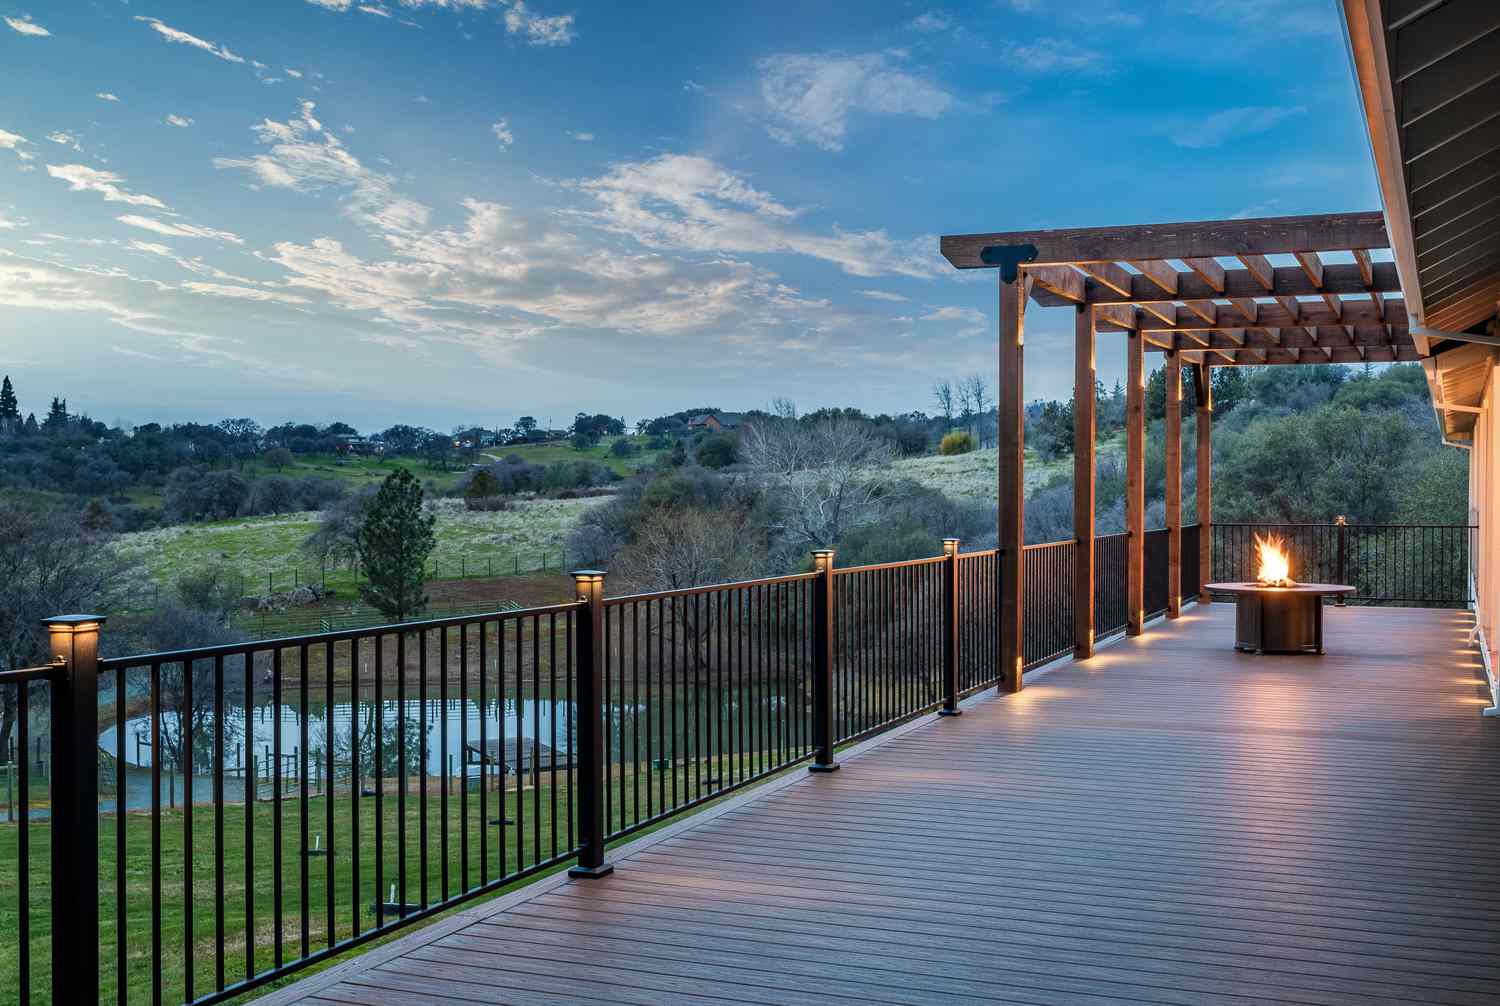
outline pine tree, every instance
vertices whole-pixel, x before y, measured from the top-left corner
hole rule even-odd
[[[59,433],[66,429],[68,422],[68,416],[66,404],[66,400],[54,396],[50,405],[48,414],[42,425],[50,433]]]
[[[35,435],[39,433],[39,427],[34,413],[29,413],[24,428],[24,433],[30,435]]]
[[[17,398],[15,394],[11,380],[7,374],[0,385],[0,422],[11,420],[19,421],[20,417]]]
[[[429,599],[425,591],[425,563],[435,544],[434,526],[436,518],[422,511],[423,490],[419,481],[404,466],[388,475],[370,505],[363,524],[356,535],[356,548],[369,583],[360,585],[361,598],[389,618],[398,622],[425,609]]]

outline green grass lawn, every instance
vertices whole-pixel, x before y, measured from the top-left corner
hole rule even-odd
[[[303,542],[318,528],[319,514],[307,512],[182,525],[121,535],[115,545],[124,553],[139,559],[153,582],[166,590],[184,573],[217,563],[228,566],[245,578],[247,594],[289,590],[297,583],[321,582],[322,572],[302,551]],[[458,501],[442,501],[437,508],[436,545],[431,560],[437,563],[436,579],[493,573],[498,576],[517,568],[534,571],[543,560],[550,567],[556,566],[569,533],[585,510],[600,503],[600,498],[568,500],[523,500],[504,512],[468,512]],[[347,598],[354,595],[353,571],[340,567],[327,570],[327,584]]]
[[[596,446],[580,451],[574,449],[569,441],[552,441],[534,444],[486,448],[480,453],[493,461],[516,455],[521,456],[527,463],[543,465],[563,461],[586,459],[597,461],[607,465],[621,475],[629,475],[642,468],[650,466],[665,451],[646,449],[647,438],[628,435],[624,437],[604,437]],[[640,453],[621,458],[611,454],[612,444],[621,439],[630,441],[640,447]]]
[[[480,834],[486,831],[489,881],[567,852],[569,792],[559,773],[555,846],[549,784],[523,792],[518,810],[515,790],[505,793],[505,817],[523,824],[502,827],[481,822],[477,791],[468,795],[469,858],[467,875],[462,871],[460,836],[465,829],[456,777],[450,784],[448,849],[442,847],[439,778],[428,778],[426,894],[428,905],[442,901],[445,866],[450,895],[481,885]],[[161,817],[161,944],[159,953],[163,1003],[183,1002],[186,991],[185,962],[192,956],[195,996],[215,988],[217,964],[214,807],[200,803],[192,811],[192,938],[188,940],[184,811],[163,810]],[[330,866],[335,880],[331,931],[341,941],[353,935],[355,917],[349,837],[353,799],[345,793],[332,797],[335,820],[332,857],[307,857],[307,885],[303,887],[299,802],[292,796],[282,801],[282,960],[289,962],[303,956],[302,927],[305,918],[311,952],[327,947],[330,924],[326,885]],[[255,971],[268,970],[276,961],[274,803],[262,800],[254,806],[252,867],[247,888],[244,804],[224,806],[224,978],[230,984],[245,977],[247,889],[252,912]],[[150,1002],[157,950],[152,941],[152,832],[149,814],[126,814],[126,979],[129,1003]],[[50,827],[44,822],[30,825],[32,1003],[51,1003]],[[0,824],[0,887],[0,1004],[18,1003],[17,826]],[[101,1001],[114,1001],[117,988],[117,922],[115,909],[116,817],[108,814],[100,820]],[[358,919],[362,933],[375,924],[375,798],[358,799],[360,893]],[[422,901],[422,814],[415,780],[406,799],[406,892],[395,899],[412,905]],[[383,796],[382,902],[401,875],[398,802],[393,790]],[[326,825],[326,797],[309,799],[309,836],[321,835],[324,849],[330,846]],[[683,794],[690,792],[689,766],[674,769]],[[492,819],[498,817],[499,792],[490,790],[487,808]],[[649,772],[649,782],[660,784],[662,772]],[[716,762],[704,759],[705,779]],[[616,794],[628,788],[617,774]],[[670,797],[673,778],[664,780]]]

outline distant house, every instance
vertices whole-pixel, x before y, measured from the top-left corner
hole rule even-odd
[[[687,425],[690,431],[703,430],[714,432],[734,431],[742,425],[742,415],[735,413],[708,413],[690,418]]]
[[[361,456],[368,456],[382,453],[384,449],[383,443],[368,438],[356,436],[339,436],[335,444],[336,453],[342,456],[354,455]]]

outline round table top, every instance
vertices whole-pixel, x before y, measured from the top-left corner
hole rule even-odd
[[[1306,583],[1298,582],[1291,586],[1283,587],[1263,585],[1255,582],[1232,582],[1230,583],[1213,583],[1205,584],[1203,589],[1213,592],[1239,594],[1267,592],[1268,593],[1291,593],[1324,595],[1335,594],[1353,594],[1356,590],[1356,586],[1324,583]]]

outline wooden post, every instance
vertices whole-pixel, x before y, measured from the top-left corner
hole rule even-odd
[[[998,379],[998,538],[1000,585],[1000,688],[1016,693],[1021,689],[1024,658],[1024,565],[1022,548],[1024,543],[1024,410],[1023,361],[1024,315],[1028,278],[1022,275],[1007,283],[1002,273],[999,295],[1000,337]]]
[[[1144,395],[1145,388],[1144,340],[1137,329],[1127,331],[1126,474],[1125,510],[1127,535],[1127,634],[1133,636],[1142,633],[1144,617]]]
[[[1199,603],[1209,603],[1210,597],[1203,585],[1213,581],[1212,556],[1212,450],[1211,446],[1212,410],[1211,366],[1204,362],[1198,365],[1198,392],[1196,404],[1196,507],[1199,530],[1199,582],[1197,586]]]
[[[1075,659],[1087,659],[1093,655],[1094,635],[1096,456],[1096,341],[1093,309],[1086,305],[1076,307],[1075,348],[1073,505],[1073,528],[1075,539],[1073,579],[1073,631]]]
[[[1165,444],[1165,505],[1168,534],[1167,595],[1167,618],[1180,617],[1181,599],[1182,537],[1181,407],[1182,363],[1181,354],[1175,350],[1169,350],[1166,355]]]

